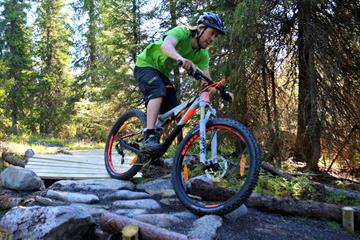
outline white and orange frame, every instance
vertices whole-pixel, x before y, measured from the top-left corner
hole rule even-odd
[[[164,152],[169,147],[177,135],[181,130],[194,115],[200,107],[200,119],[198,128],[194,129],[197,131],[199,127],[200,137],[200,160],[203,164],[207,165],[206,152],[206,126],[209,119],[216,118],[216,110],[211,105],[210,98],[210,94],[216,90],[216,87],[220,84],[219,82],[212,85],[210,85],[204,89],[196,96],[180,104],[169,111],[159,116],[156,125],[156,129],[162,129],[170,122],[175,119],[180,119],[177,124],[177,125],[163,144]],[[216,160],[217,154],[217,137],[216,130],[212,130],[211,137],[211,154],[212,160]]]

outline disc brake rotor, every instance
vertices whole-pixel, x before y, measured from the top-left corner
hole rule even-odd
[[[218,156],[216,158],[211,160],[213,162],[212,166],[205,170],[205,172],[206,176],[212,180],[214,182],[218,182],[226,175],[228,168],[228,164],[227,160],[224,157]]]

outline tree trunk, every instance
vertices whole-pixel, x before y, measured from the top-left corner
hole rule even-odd
[[[88,3],[87,9],[88,7],[89,25],[87,40],[89,45],[89,63],[90,75],[89,73],[90,82],[93,83],[96,81],[96,54],[97,50],[96,41],[96,8],[94,0],[90,0],[86,2]]]
[[[110,212],[104,211],[101,216],[101,222],[100,224],[102,229],[108,232],[113,233],[120,233],[125,226],[129,224],[133,224],[138,226],[140,230],[140,238],[143,240],[159,239],[164,240],[187,240],[188,238],[187,236],[174,232],[149,224],[133,219],[115,214]]]
[[[289,214],[299,216],[309,217],[320,218],[331,220],[342,223],[342,206],[338,205],[325,203],[306,200],[295,200],[291,198],[284,198],[269,196],[254,193],[246,200],[246,205],[250,207],[255,207],[264,210],[273,212]],[[360,227],[360,208],[354,208],[354,221],[356,226]]]
[[[314,3],[311,1],[298,1],[299,15],[299,38],[298,43],[299,73],[299,89],[298,112],[298,124],[296,144],[296,156],[306,161],[307,163],[307,168],[312,171],[318,171],[317,163],[320,156],[320,124],[317,112],[317,79],[315,71],[314,50],[314,41],[312,35],[315,31],[313,18],[315,17],[314,8]]]
[[[270,71],[268,68],[271,81],[272,97],[271,96],[274,114],[274,135],[273,150],[276,155],[276,165],[280,167],[283,159],[283,154],[282,156],[283,151],[281,151],[280,142],[280,121],[277,104],[276,97],[276,90],[275,75],[274,66]]]
[[[259,208],[264,210],[295,215],[310,217],[323,218],[336,221],[340,223],[342,219],[341,208],[344,206],[319,202],[304,200],[297,200],[286,197],[285,198],[269,196],[256,193],[252,193],[245,203],[247,206]],[[232,190],[218,187],[214,187],[210,184],[197,179],[191,183],[190,193],[193,195],[198,196],[205,200],[212,201],[224,201],[237,194]],[[355,208],[355,224],[360,224],[360,209]]]
[[[3,158],[5,162],[9,163],[15,166],[23,167],[24,168],[27,163],[28,159],[26,157],[25,161],[23,160],[21,160],[14,156],[9,152],[4,151],[2,154],[2,158]]]
[[[132,16],[133,20],[132,25],[133,42],[134,46],[132,50],[131,51],[132,60],[135,64],[136,61],[137,55],[137,50],[140,43],[140,27],[139,18],[140,20],[139,11],[139,5],[137,0],[132,0]]]
[[[5,210],[10,209],[14,207],[19,206],[24,202],[24,198],[20,197],[17,197],[17,193],[14,191],[6,189],[0,188],[0,210]]]
[[[14,101],[12,104],[11,119],[12,117],[12,133],[15,135],[19,134],[18,133],[17,123],[18,113],[18,107],[16,103]]]

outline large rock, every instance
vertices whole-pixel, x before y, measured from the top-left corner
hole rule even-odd
[[[85,180],[63,180],[55,182],[50,188],[53,189],[64,191],[113,191],[123,189],[133,190],[136,186],[132,183],[133,182],[114,179],[89,179]]]
[[[161,208],[160,204],[156,201],[152,199],[141,199],[139,200],[119,200],[114,202],[113,205],[114,207],[123,208],[142,209],[150,210],[159,209]]]
[[[2,186],[6,188],[21,191],[25,191],[42,190],[44,189],[44,185],[40,177],[36,175],[33,171],[29,169],[25,169],[17,166],[11,166],[7,168],[0,174],[1,183],[2,181]]]
[[[95,203],[99,202],[99,198],[96,195],[92,194],[86,194],[70,192],[66,192],[58,191],[48,190],[46,194],[46,197],[50,198],[54,198],[60,200],[68,202],[85,203]]]
[[[133,218],[135,216],[143,214],[145,214],[149,211],[145,209],[119,209],[115,211],[116,214],[121,215],[128,216],[126,217]]]
[[[76,206],[81,207],[87,211],[91,216],[95,218],[95,217],[99,217],[102,213],[110,208],[109,206],[103,205],[83,204],[85,203],[73,203],[69,206]]]
[[[193,223],[193,225],[192,229],[188,235],[189,237],[194,239],[211,240],[216,239],[217,235],[217,229],[221,227],[223,221],[221,217],[219,216],[212,215],[209,215],[202,217],[197,220]]]
[[[243,203],[240,207],[229,213],[224,216],[227,220],[228,219],[232,221],[235,221],[245,216],[248,212],[248,209]]]
[[[87,211],[80,207],[73,206],[49,207],[44,207],[35,206],[26,208],[20,207],[14,208],[7,212],[0,222],[0,230],[7,232],[13,235],[14,239],[42,239],[47,240],[60,239],[64,240],[83,239],[93,230],[94,224],[94,220]]]
[[[171,190],[173,189],[172,184],[170,179],[157,179],[153,181],[152,181],[142,184],[138,184],[136,187],[137,190],[145,191],[153,195],[164,191]]]
[[[121,190],[107,194],[102,198],[105,200],[131,200],[140,199],[149,198],[149,194],[144,192],[137,192],[126,190]]]

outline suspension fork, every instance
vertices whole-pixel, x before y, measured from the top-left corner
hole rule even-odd
[[[210,116],[216,117],[216,110],[209,105],[207,101],[201,100],[199,106],[200,104],[200,120],[199,124],[200,134],[200,160],[203,164],[208,165],[209,163],[206,158],[206,125],[210,118]],[[211,151],[212,159],[216,159],[217,155],[217,132],[216,130],[212,130],[211,137]],[[208,110],[206,112],[206,110],[207,105],[208,106]]]

